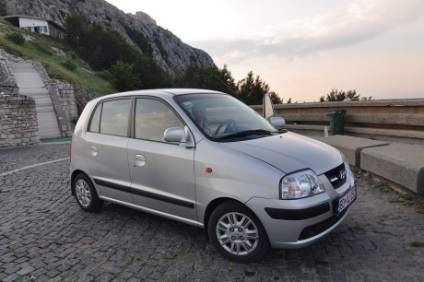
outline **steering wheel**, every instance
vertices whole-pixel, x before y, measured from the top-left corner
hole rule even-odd
[[[235,120],[231,119],[227,119],[220,124],[215,131],[214,135],[217,136],[221,129],[225,126],[225,128],[223,132],[221,133],[233,132],[237,130],[237,124]]]

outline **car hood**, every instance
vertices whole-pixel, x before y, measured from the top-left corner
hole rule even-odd
[[[228,147],[262,161],[267,163],[281,170],[286,173],[297,171],[304,169],[312,169],[318,175],[336,167],[343,162],[341,154],[338,150],[328,145],[310,138],[288,132],[283,134],[246,141],[223,143]]]

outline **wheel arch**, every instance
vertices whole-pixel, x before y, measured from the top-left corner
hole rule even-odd
[[[74,170],[71,175],[71,192],[73,196],[75,196],[75,192],[73,188],[75,183],[74,184],[75,180],[75,179],[77,175],[81,174],[85,175],[91,182],[91,179],[84,171],[80,170]]]
[[[213,212],[217,207],[226,202],[233,202],[238,203],[244,206],[248,209],[254,214],[255,214],[252,210],[243,203],[235,199],[227,197],[221,197],[223,198],[219,198],[215,199],[208,204],[205,211],[204,216],[204,221],[203,219],[204,225],[204,231],[207,238],[209,237],[207,231],[210,217]]]

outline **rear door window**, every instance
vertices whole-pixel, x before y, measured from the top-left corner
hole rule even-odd
[[[93,132],[126,137],[128,134],[128,128],[131,100],[129,99],[120,99],[118,100],[114,100],[106,101],[99,105],[94,113],[89,127],[89,131]]]

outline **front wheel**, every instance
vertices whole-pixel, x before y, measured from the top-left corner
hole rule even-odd
[[[270,246],[266,233],[260,221],[250,210],[240,203],[230,202],[226,202],[216,208],[211,215],[208,225],[208,235],[214,247],[225,257],[231,260],[239,262],[248,262],[257,261],[266,254]]]
[[[90,179],[86,175],[82,174],[78,174],[75,178],[73,182],[73,186],[72,188],[74,192],[75,197],[79,206],[85,211],[93,212],[99,209],[103,205],[103,201],[99,199],[96,191]]]

